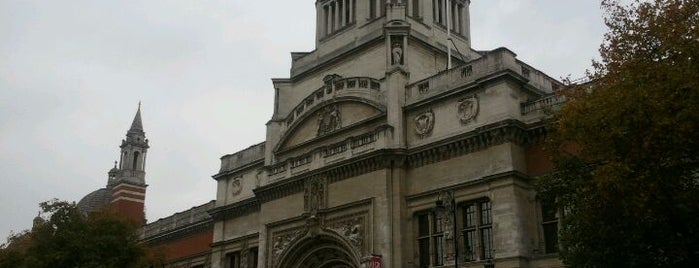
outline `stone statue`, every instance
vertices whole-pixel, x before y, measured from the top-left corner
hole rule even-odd
[[[402,60],[403,52],[402,45],[399,43],[397,42],[393,43],[393,44],[391,52],[392,56],[392,64],[395,65],[402,65],[403,63],[403,58]]]

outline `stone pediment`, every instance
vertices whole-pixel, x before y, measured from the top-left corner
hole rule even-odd
[[[376,118],[386,112],[385,98],[381,90],[382,82],[376,79],[365,77],[357,77],[343,78],[336,74],[326,76],[323,80],[324,85],[302,100],[285,118],[282,123],[281,138],[274,151],[279,152],[322,137]]]
[[[385,114],[385,108],[381,105],[368,100],[359,98],[345,96],[319,105],[290,127],[284,134],[275,151],[278,152],[297,147],[312,141],[322,139],[334,133],[360,125],[365,122],[370,121]]]

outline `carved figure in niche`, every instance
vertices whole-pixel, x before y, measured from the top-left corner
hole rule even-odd
[[[324,197],[324,193],[323,184],[319,178],[313,178],[309,179],[306,185],[306,190],[304,195],[305,203],[305,207],[306,211],[311,213],[312,215],[316,214],[318,210],[322,205]]]
[[[391,56],[392,54],[392,64],[395,65],[402,65],[403,63],[403,51],[402,44],[399,42],[394,42],[392,45]]]
[[[430,110],[416,116],[414,120],[415,126],[415,130],[418,137],[422,138],[426,137],[431,134],[431,132],[434,127],[434,114],[432,110]]]
[[[341,127],[341,116],[339,108],[337,105],[328,105],[319,111],[317,121],[318,119],[318,123],[317,136],[325,135]]]
[[[479,109],[478,100],[475,96],[462,99],[457,102],[457,110],[458,116],[462,124],[465,124],[475,119]]]

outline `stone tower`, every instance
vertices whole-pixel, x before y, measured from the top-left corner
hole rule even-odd
[[[118,213],[129,219],[139,223],[145,223],[144,203],[146,190],[145,175],[145,162],[149,146],[143,129],[139,102],[139,106],[130,128],[120,146],[121,150],[119,164],[109,172],[108,188],[111,189],[111,207]]]

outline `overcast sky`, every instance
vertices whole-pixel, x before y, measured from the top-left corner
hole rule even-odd
[[[289,77],[290,51],[310,51],[314,49],[315,17],[314,0],[164,0],[160,1],[34,0],[0,0],[0,242],[11,232],[29,228],[39,209],[37,203],[54,198],[77,202],[85,195],[106,185],[107,173],[119,155],[119,147],[141,100],[143,124],[150,143],[146,168],[148,188],[146,201],[147,217],[151,222],[215,198],[215,181],[210,177],[218,171],[220,156],[240,150],[265,139],[265,124],[272,113],[273,89],[270,78]],[[520,59],[556,78],[566,76],[581,77],[595,56],[605,30],[597,0],[471,0],[472,43],[475,49],[488,50],[503,46],[515,51]]]

